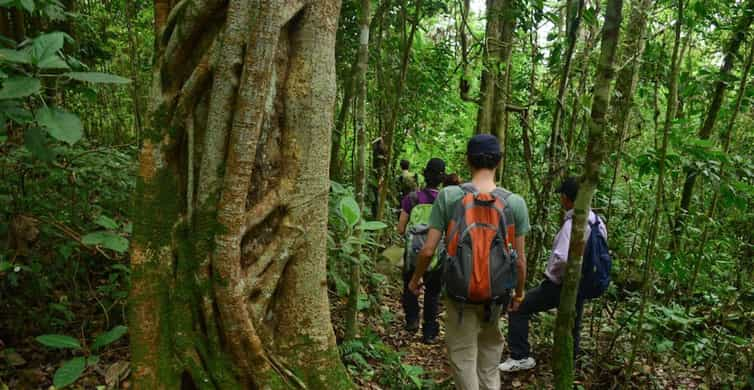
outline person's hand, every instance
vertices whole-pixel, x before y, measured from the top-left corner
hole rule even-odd
[[[418,278],[414,275],[409,283],[408,288],[411,293],[417,296],[420,294],[423,284],[421,278]]]
[[[521,302],[518,301],[514,298],[516,297],[512,297],[508,306],[508,312],[515,312],[519,309]]]

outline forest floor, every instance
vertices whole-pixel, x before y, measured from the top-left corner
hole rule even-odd
[[[652,363],[637,358],[640,368],[629,378],[622,378],[620,365],[621,357],[614,355],[609,358],[599,357],[594,362],[595,340],[590,328],[594,324],[589,321],[592,311],[597,305],[587,305],[581,343],[586,352],[576,373],[576,388],[583,389],[708,389],[703,380],[704,372],[673,360]],[[421,367],[423,371],[424,388],[443,389],[453,389],[453,382],[446,354],[444,339],[444,321],[446,313],[442,305],[440,312],[440,336],[437,343],[430,345],[421,343],[421,331],[411,334],[404,329],[404,316],[400,301],[402,287],[399,272],[385,272],[387,280],[381,299],[382,310],[392,313],[389,321],[375,318],[362,318],[364,327],[376,333],[383,342],[399,352],[402,364]],[[551,363],[552,342],[551,337],[556,314],[552,311],[535,317],[531,324],[530,340],[533,354],[538,366],[529,371],[514,373],[501,373],[501,390],[516,389],[551,389],[553,381]],[[391,389],[397,387],[379,385],[376,380],[366,381],[354,378],[362,389]],[[507,336],[507,321],[504,317],[500,322],[502,333]],[[506,342],[501,360],[505,359],[509,353]],[[600,340],[601,350],[606,350],[608,341]],[[399,388],[409,389],[418,387],[407,384]]]

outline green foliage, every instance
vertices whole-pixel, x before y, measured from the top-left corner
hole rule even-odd
[[[53,383],[56,388],[63,388],[76,382],[84,372],[86,368],[87,359],[84,357],[76,357],[63,363],[56,371],[53,377]]]
[[[403,355],[382,342],[377,334],[368,331],[362,338],[346,341],[339,345],[341,357],[351,375],[365,382],[376,380],[382,385],[392,389],[415,389],[432,388],[433,381],[427,378],[427,374],[422,367],[400,362]]]
[[[358,263],[365,268],[364,275],[370,275],[374,266],[373,253],[382,246],[375,240],[376,234],[388,226],[382,222],[376,221],[367,221],[361,216],[361,212],[350,188],[331,181],[330,211],[328,235],[328,279],[339,296],[344,297],[350,295],[350,288],[347,282],[351,263]],[[375,298],[361,295],[359,299],[359,310],[367,309],[372,306],[370,300]],[[360,256],[356,253],[357,244],[361,246],[362,252]],[[361,234],[357,238],[356,230],[362,230]]]
[[[99,350],[111,344],[121,338],[127,331],[127,327],[123,326],[118,326],[105,333],[98,335],[94,340],[91,347],[82,351],[85,356],[77,356],[62,363],[53,375],[53,383],[56,388],[63,388],[75,383],[83,374],[88,366],[95,365],[99,360],[99,356],[90,353]],[[57,348],[70,349],[76,351],[82,350],[79,340],[69,336],[63,335],[43,335],[36,338],[39,343],[52,348]]]
[[[69,336],[63,335],[58,335],[52,334],[50,335],[43,335],[36,338],[37,341],[42,344],[49,347],[56,348],[81,349],[81,346],[78,340]]]

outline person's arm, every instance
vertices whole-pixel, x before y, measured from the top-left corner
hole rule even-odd
[[[424,245],[418,255],[417,260],[416,268],[409,284],[409,289],[414,295],[419,295],[421,286],[421,280],[423,276],[430,264],[431,260],[442,237],[442,232],[434,228],[430,228],[427,239]]]
[[[516,237],[514,241],[514,248],[517,253],[517,284],[514,297],[511,300],[509,307],[509,311],[517,311],[518,308],[525,296],[525,286],[527,275],[527,264],[525,248],[525,235],[521,235]]]
[[[409,215],[405,210],[401,210],[400,216],[399,217],[399,221],[397,226],[397,230],[400,235],[404,235],[405,233],[407,224],[409,220]]]

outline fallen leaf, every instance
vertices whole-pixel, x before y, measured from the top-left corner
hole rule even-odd
[[[13,349],[9,349],[2,350],[2,354],[5,360],[13,367],[19,367],[25,365],[27,362],[22,356]]]
[[[105,373],[105,379],[106,383],[109,388],[113,388],[118,386],[118,384],[130,374],[130,364],[126,361],[119,361],[109,366]]]

